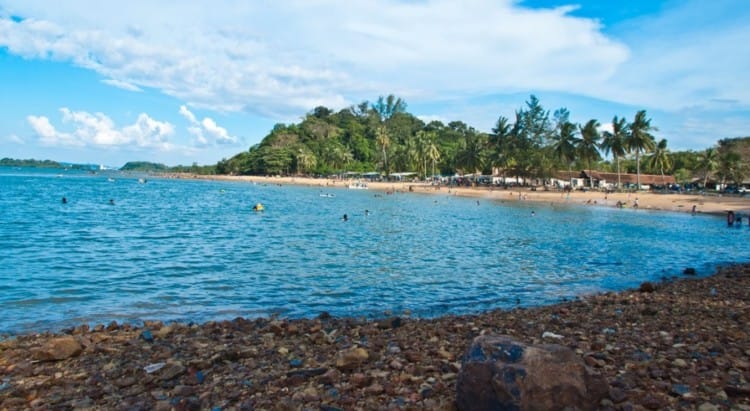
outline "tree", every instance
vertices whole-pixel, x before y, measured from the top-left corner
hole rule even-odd
[[[378,145],[381,149],[383,160],[383,169],[388,177],[389,174],[388,159],[388,150],[390,146],[390,139],[389,134],[387,129],[384,125],[380,125],[376,130],[376,141]]]
[[[651,119],[646,118],[646,110],[641,110],[636,113],[633,121],[629,126],[629,132],[626,139],[626,146],[629,152],[635,153],[637,180],[637,189],[640,190],[640,157],[641,153],[647,153],[654,149],[655,145],[655,138],[650,132],[658,130],[651,126]]]
[[[700,167],[703,171],[703,187],[705,188],[708,180],[709,174],[715,171],[718,167],[718,161],[719,159],[717,150],[713,148],[707,148],[703,153],[699,155],[699,163]]]
[[[589,171],[591,170],[591,165],[592,161],[598,161],[602,158],[599,152],[599,141],[601,137],[598,130],[600,123],[594,119],[590,119],[584,126],[580,127],[580,131],[581,137],[578,141],[576,149],[579,158],[587,163]],[[593,188],[593,177],[589,176],[590,183],[590,187]]]
[[[402,113],[406,112],[407,104],[401,98],[397,98],[391,94],[384,99],[381,95],[373,106],[373,109],[380,115],[381,121],[386,121],[392,118],[397,113]]]
[[[620,159],[625,156],[626,152],[627,124],[626,119],[615,116],[612,121],[612,132],[604,131],[603,136],[604,137],[601,146],[607,155],[611,153],[617,165],[618,183],[616,187],[621,188],[621,178]]]
[[[465,173],[469,170],[472,174],[482,170],[485,164],[486,158],[486,143],[483,134],[471,132],[466,134],[465,139],[463,140],[461,148],[458,153],[457,162],[457,166],[463,169]]]
[[[558,129],[552,138],[552,143],[551,147],[553,156],[562,162],[567,165],[569,173],[569,181],[572,188],[572,163],[575,159],[576,148],[579,143],[579,140],[576,136],[576,125],[568,121],[565,118],[560,120],[561,122],[556,128]]]
[[[662,139],[656,145],[652,154],[649,159],[649,166],[653,169],[658,169],[662,176],[663,184],[666,184],[666,181],[664,173],[664,168],[671,169],[672,165],[671,159],[669,153],[667,146],[667,139]]]

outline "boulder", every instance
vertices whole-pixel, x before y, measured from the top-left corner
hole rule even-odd
[[[54,338],[50,340],[40,348],[34,351],[33,354],[34,359],[42,361],[55,361],[64,360],[78,355],[82,352],[83,348],[76,338],[71,336],[66,336],[64,337]]]
[[[567,408],[586,410],[596,410],[600,402],[607,395],[609,388],[604,378],[586,366],[582,359],[567,347],[555,344],[537,345],[529,345],[507,336],[487,335],[476,337],[464,356],[457,382],[457,393],[456,404],[460,411],[491,410],[561,410]]]

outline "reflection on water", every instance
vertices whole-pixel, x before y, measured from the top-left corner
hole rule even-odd
[[[452,197],[413,194],[375,197],[372,191],[325,188],[336,197],[320,197],[320,187],[285,187],[223,182],[150,179],[139,185],[138,176],[116,175],[108,182],[108,176],[66,172],[59,179],[56,172],[0,169],[0,325],[0,333],[61,328],[82,322],[139,321],[146,319],[200,321],[279,314],[290,317],[314,316],[323,311],[342,316],[381,316],[386,309],[397,313],[407,308],[416,316],[431,316],[549,303],[583,294],[634,287],[641,282],[680,274],[685,267],[695,267],[700,274],[709,274],[715,265],[748,260],[750,250],[739,246],[750,234],[750,228],[728,229],[720,218],[625,209],[557,206],[513,202],[503,204]],[[265,212],[255,213],[250,210],[257,201],[265,204]]]

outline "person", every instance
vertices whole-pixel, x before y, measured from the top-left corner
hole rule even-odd
[[[737,213],[736,216],[735,221],[738,227],[740,227],[742,224],[742,217],[740,213]]]
[[[109,204],[111,205],[115,205],[114,201],[113,199],[109,199]]]
[[[63,204],[67,204],[68,201],[66,197],[62,197],[62,202]]]
[[[342,218],[343,221],[348,221],[348,215],[346,214],[344,214]]]
[[[697,210],[696,212],[697,206],[695,205],[692,206],[691,215],[696,215]]]
[[[633,206],[634,208],[638,208],[638,199],[636,196]]]
[[[733,226],[735,218],[735,214],[734,211],[730,210],[729,210],[727,214],[727,222],[728,226]]]
[[[263,207],[262,203],[256,203],[253,208],[253,211],[260,212],[260,211],[264,211],[264,205]]]
[[[365,212],[365,216],[368,216],[370,214],[369,210],[366,209]]]
[[[532,209],[531,214],[532,217],[535,216],[535,210],[534,212]]]

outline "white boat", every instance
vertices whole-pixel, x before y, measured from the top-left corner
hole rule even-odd
[[[322,193],[321,192],[320,197],[325,197],[332,198],[336,196],[333,194],[326,193]]]
[[[368,189],[367,183],[359,182],[352,182],[354,183],[350,183],[348,186],[349,189]]]

